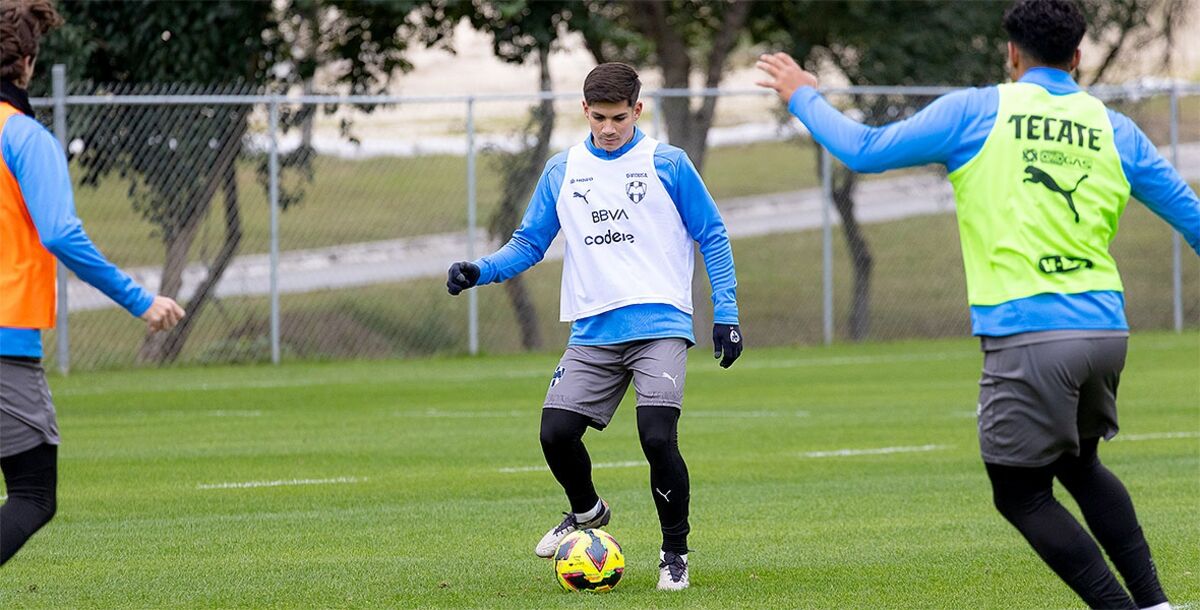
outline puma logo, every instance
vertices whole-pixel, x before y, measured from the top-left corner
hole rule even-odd
[[[669,495],[674,490],[667,490],[665,493],[659,489],[655,488],[655,492],[664,498],[664,502],[665,501],[669,503]]]
[[[1038,267],[1044,274],[1067,273],[1083,269],[1090,269],[1094,268],[1094,264],[1090,259],[1057,255],[1044,257],[1038,261]]]
[[[660,377],[668,379],[672,382],[674,388],[678,390],[677,382],[677,378],[672,376],[665,372],[662,372]]]
[[[1022,181],[1025,183],[1037,183],[1042,185],[1051,191],[1058,193],[1064,197],[1070,209],[1074,215],[1075,222],[1080,223],[1080,217],[1074,204],[1072,195],[1078,188],[1081,182],[1089,176],[1084,174],[1077,182],[1074,188],[1070,190],[1066,190],[1059,186],[1055,180],[1048,174],[1042,170],[1032,165],[1028,165],[1024,170],[1029,176]]]
[[[591,205],[586,196],[590,193],[590,189],[581,194],[577,191],[573,191],[573,198],[578,198],[583,199],[584,203]]]

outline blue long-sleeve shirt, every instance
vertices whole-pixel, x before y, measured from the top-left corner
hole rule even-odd
[[[134,316],[142,315],[153,302],[153,296],[110,262],[99,252],[86,233],[75,211],[72,189],[64,153],[55,138],[38,122],[26,115],[14,115],[6,122],[0,135],[0,153],[17,182],[41,243],[81,279],[98,289]],[[0,327],[0,356],[42,357],[41,331],[34,329]]]
[[[869,127],[845,117],[810,87],[801,87],[791,97],[788,110],[807,126],[815,140],[853,170],[868,173],[932,163],[944,164],[951,173],[979,154],[996,121],[1000,92],[994,87],[961,90],[941,97],[909,119],[879,127]],[[1096,291],[1074,294],[1042,294],[990,306],[971,306],[972,333],[983,336],[1001,336],[1045,330],[1128,330],[1122,293],[1114,291]],[[1131,119],[1111,109],[1107,111],[1114,130],[1114,140],[1124,173],[1135,197],[1182,234],[1192,249],[1200,253],[1200,199]],[[1056,96],[1081,91],[1068,73],[1060,70],[1040,67],[1029,70],[1020,81],[1040,85]]]
[[[660,143],[655,150],[654,163],[657,174],[674,204],[689,235],[698,243],[711,283],[715,323],[737,324],[736,278],[732,252],[725,226],[715,203],[690,160],[681,149]],[[474,261],[481,269],[479,285],[504,281],[526,270],[543,259],[548,248],[561,228],[556,209],[557,199],[566,170],[567,152],[552,157],[546,165],[520,225],[510,240],[497,252]],[[668,304],[651,303],[626,306],[573,321],[569,345],[611,345],[635,340],[679,338],[695,343],[691,315]],[[645,135],[636,128],[634,138],[618,150],[610,152],[595,146],[589,135],[585,142],[587,149],[600,159],[617,159],[638,144]]]

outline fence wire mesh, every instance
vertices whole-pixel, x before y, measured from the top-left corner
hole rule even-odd
[[[469,301],[445,295],[444,274],[449,263],[494,251],[516,228],[546,159],[588,136],[577,99],[401,100],[305,103],[278,97],[278,129],[270,126],[269,98],[245,87],[127,89],[85,86],[71,93],[112,98],[67,98],[68,150],[78,213],[100,250],[150,289],[178,296],[191,315],[189,325],[171,335],[146,337],[143,325],[73,277],[68,290],[70,363],[73,370],[167,363],[223,363],[271,361],[270,159],[273,140],[278,146],[279,348],[284,359],[387,358],[465,352],[469,344]],[[700,167],[733,238],[742,322],[751,345],[820,343],[824,338],[822,173],[819,148],[770,96],[742,93],[721,95]],[[876,340],[967,335],[969,326],[953,198],[940,165],[874,175],[854,174],[832,163],[833,340]],[[513,282],[478,290],[479,347],[489,353],[561,348],[570,330],[557,319],[562,246],[560,237],[542,263]],[[1140,204],[1131,201],[1113,249],[1126,283],[1129,318],[1135,330],[1173,327],[1172,232]],[[878,124],[904,118],[935,99],[928,91],[884,95],[859,92],[831,94],[829,100],[859,119]],[[1133,118],[1168,156],[1172,119],[1169,94],[1159,92],[1111,97],[1109,105]],[[1180,169],[1194,185],[1200,177],[1200,122],[1176,119],[1181,147]],[[1200,321],[1200,263],[1186,250],[1182,259],[1184,321],[1191,326]],[[706,344],[711,312],[709,285],[699,256],[694,289],[697,337]],[[672,135],[660,101],[650,94],[640,124],[648,135],[669,143]],[[1178,116],[1200,116],[1200,96],[1181,96]],[[467,241],[469,194],[477,203],[476,241]],[[55,331],[45,337],[49,366],[55,365]],[[38,117],[51,125],[52,107],[43,99]],[[147,104],[144,95],[184,96]]]

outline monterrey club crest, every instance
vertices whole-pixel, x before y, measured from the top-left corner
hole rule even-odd
[[[625,191],[632,203],[637,204],[645,197],[647,191],[647,187],[645,183],[641,181],[631,181],[626,184]]]

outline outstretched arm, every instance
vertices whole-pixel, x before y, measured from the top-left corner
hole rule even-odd
[[[184,313],[173,303],[157,303],[156,298],[105,258],[88,237],[75,211],[71,184],[63,152],[52,136],[33,120],[21,115],[8,120],[3,140],[3,158],[15,177],[42,245],[82,280],[95,287],[134,316],[142,317],[151,323],[152,331],[173,326]],[[153,320],[146,317],[153,313]]]
[[[932,163],[950,164],[969,138],[962,137],[967,133],[976,134],[992,126],[979,124],[995,109],[991,90],[966,90],[954,92],[941,97],[910,118],[880,127],[870,127],[848,118],[827,102],[816,90],[817,80],[813,74],[805,71],[787,54],[762,55],[757,65],[769,76],[757,84],[776,91],[788,108],[811,132],[814,139],[854,171],[869,173]]]
[[[1133,196],[1144,204],[1181,234],[1193,250],[1200,254],[1200,200],[1172,165],[1161,156],[1154,145],[1132,120],[1117,112],[1109,110],[1109,116],[1114,128],[1114,140],[1120,156],[1123,169],[1130,184]]]
[[[494,253],[471,262],[462,261],[451,266],[447,286],[450,294],[456,295],[473,286],[502,282],[521,273],[541,261],[561,227],[556,210],[557,197],[565,171],[565,155],[558,155],[548,162],[536,187],[521,224],[507,243]]]

